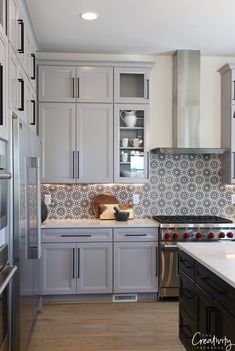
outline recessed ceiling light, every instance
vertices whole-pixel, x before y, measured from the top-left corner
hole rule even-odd
[[[93,20],[97,19],[98,15],[97,13],[91,12],[85,12],[80,15],[82,19],[87,20]]]

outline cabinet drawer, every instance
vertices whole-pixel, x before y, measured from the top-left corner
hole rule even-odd
[[[195,263],[194,259],[185,253],[186,252],[180,251],[179,254],[179,266],[180,270],[181,270],[185,273],[192,279],[194,280],[195,267]]]
[[[158,229],[156,228],[125,228],[119,229],[121,228],[117,229],[114,229],[114,241],[157,241],[158,239]]]
[[[43,229],[42,232],[42,242],[104,242],[108,241],[111,242],[112,240],[112,229],[106,229],[108,228],[100,229],[86,229],[88,228],[82,229],[71,229],[65,228],[67,229]]]
[[[194,349],[192,345],[192,339],[195,333],[195,323],[193,319],[192,319],[180,303],[179,310],[179,337],[182,343],[188,351]]]
[[[235,289],[202,265],[200,263],[196,262],[195,278],[197,285],[207,292],[214,300],[230,312],[235,317]]]
[[[180,278],[180,292],[179,301],[180,303],[192,318],[193,319],[195,312],[195,285],[194,281],[181,271]]]

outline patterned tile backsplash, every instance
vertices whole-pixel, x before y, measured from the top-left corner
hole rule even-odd
[[[134,217],[143,217],[157,214],[166,215],[219,215],[228,218],[235,219],[235,205],[231,205],[231,194],[235,193],[235,186],[227,185],[223,184],[221,178],[221,160],[219,155],[201,155],[197,154],[183,155],[171,155],[161,154],[157,155],[151,155],[150,162],[150,178],[148,182],[143,184],[42,184],[42,194],[51,194],[52,198],[52,202],[48,209],[49,211],[48,218],[53,219],[95,218],[91,205],[94,196],[103,192],[109,192],[115,195],[120,203],[128,203],[132,201],[132,195],[137,192],[140,197],[140,204],[134,207]]]

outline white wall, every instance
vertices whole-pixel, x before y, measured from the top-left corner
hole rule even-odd
[[[142,61],[149,62],[155,62],[151,75],[150,88],[150,96],[151,100],[150,111],[150,148],[155,147],[166,147],[172,145],[172,56],[168,55],[117,55],[95,54],[41,53],[39,52],[36,57],[43,60],[48,59],[55,60],[108,61],[123,61],[138,62]],[[226,63],[235,63],[235,57],[211,57],[201,56],[201,122],[200,126],[201,136],[201,147],[220,147],[220,75],[217,70]]]

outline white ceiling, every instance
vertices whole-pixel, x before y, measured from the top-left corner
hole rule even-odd
[[[231,56],[235,55],[235,0],[229,0],[97,0],[26,0],[28,5],[38,42],[41,51],[62,51],[86,53],[143,54],[151,54],[168,53],[177,49],[199,49],[205,55],[218,55]],[[96,12],[100,15],[96,21],[84,21],[78,15],[87,10]]]

